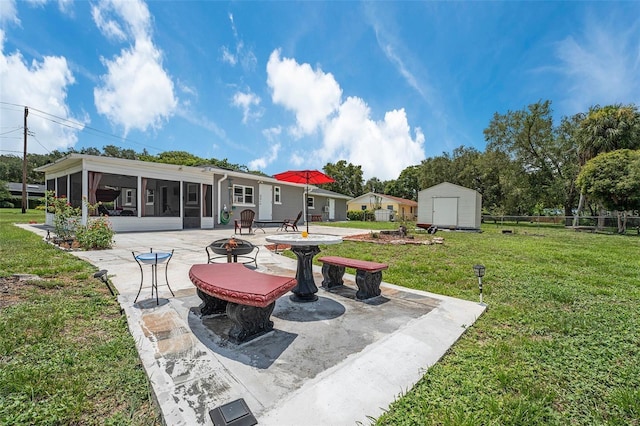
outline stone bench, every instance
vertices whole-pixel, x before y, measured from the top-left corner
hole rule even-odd
[[[273,329],[273,322],[269,319],[274,309],[276,300],[297,285],[295,278],[266,274],[250,269],[239,263],[214,263],[210,264],[197,264],[190,267],[189,278],[197,289],[197,293],[204,303],[200,305],[201,315],[226,314],[234,324],[229,332],[229,339],[236,343],[246,342],[268,332]]]
[[[388,269],[388,265],[383,263],[373,262],[334,256],[325,256],[318,259],[318,261],[323,263],[322,270],[323,279],[322,286],[326,288],[330,288],[343,285],[343,278],[346,266],[347,267],[356,269],[356,283],[358,287],[356,294],[356,299],[363,300],[381,295],[380,286],[382,279],[382,270]]]

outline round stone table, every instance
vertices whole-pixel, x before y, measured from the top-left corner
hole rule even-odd
[[[297,285],[292,290],[293,294],[290,299],[296,302],[312,302],[318,299],[316,294],[318,290],[313,277],[312,261],[314,256],[320,252],[319,245],[324,244],[337,244],[342,242],[342,238],[338,236],[319,234],[310,234],[305,238],[299,233],[294,234],[289,234],[275,235],[266,237],[266,241],[276,244],[286,244],[291,246],[291,250],[297,257],[297,266],[296,275]]]

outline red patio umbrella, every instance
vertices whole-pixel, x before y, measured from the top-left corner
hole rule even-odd
[[[315,185],[335,182],[335,180],[329,176],[318,170],[290,170],[281,173],[275,174],[274,178],[281,181],[296,183],[304,183],[306,186],[306,193],[308,197],[308,185],[311,184]],[[307,200],[305,198],[304,206],[305,216],[305,220],[308,232]]]

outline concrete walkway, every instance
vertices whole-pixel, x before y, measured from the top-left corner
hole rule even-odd
[[[77,251],[73,254],[108,272],[109,279],[119,292],[118,296],[165,422],[169,425],[212,425],[209,410],[242,397],[261,425],[345,425],[368,424],[383,413],[394,400],[411,388],[483,312],[485,308],[477,303],[399,287],[383,282],[381,296],[366,302],[356,300],[354,278],[345,275],[346,286],[338,291],[319,290],[317,302],[301,304],[290,301],[287,294],[278,300],[272,316],[275,331],[238,346],[224,338],[231,322],[225,317],[201,317],[198,307],[201,303],[188,276],[189,268],[194,264],[207,262],[205,247],[214,240],[232,236],[230,230],[186,230],[165,232],[123,233],[116,235],[114,249],[99,251]],[[150,267],[145,266],[144,275],[145,283],[137,303],[133,303],[140,286],[140,270],[131,253],[147,252],[151,247],[156,251],[175,251],[167,270],[174,298],[164,283],[164,266],[158,267],[160,303],[150,297]],[[268,251],[264,246],[266,236],[279,232],[274,228],[266,228],[266,234],[259,230],[254,234],[240,237],[260,246],[257,262],[259,271],[295,277],[295,260]],[[345,236],[366,233],[362,230],[310,226],[310,232]],[[45,235],[46,231],[40,227],[24,225],[26,229]],[[317,268],[314,272],[318,288],[323,280]]]

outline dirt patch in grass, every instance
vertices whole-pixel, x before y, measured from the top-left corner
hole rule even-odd
[[[368,242],[382,244],[395,244],[399,245],[406,244],[420,245],[441,244],[444,242],[444,238],[440,237],[432,237],[421,235],[414,236],[410,235],[403,236],[396,233],[391,233],[374,232],[370,233],[354,235],[342,238],[345,241],[355,241]]]
[[[4,308],[21,302],[21,298],[20,294],[24,287],[30,285],[29,281],[37,280],[41,278],[31,275],[20,275],[16,274],[16,275],[5,277],[0,277],[0,308]]]

